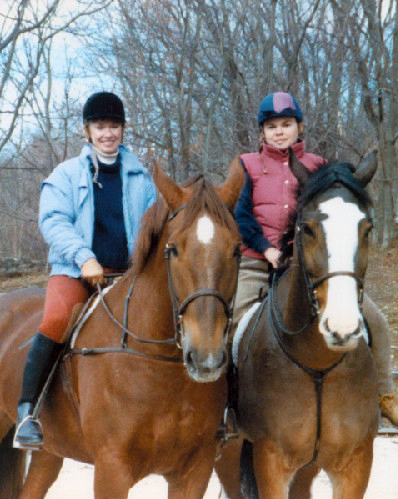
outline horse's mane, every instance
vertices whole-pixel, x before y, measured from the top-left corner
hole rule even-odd
[[[368,208],[372,203],[370,196],[365,189],[354,176],[355,168],[351,163],[341,162],[335,162],[324,165],[310,175],[308,180],[303,187],[298,199],[298,208],[296,212],[290,219],[287,232],[283,236],[280,242],[282,254],[281,261],[284,261],[287,257],[291,256],[292,250],[292,245],[288,243],[291,242],[294,236],[294,230],[296,223],[298,213],[312,200],[332,187],[341,185],[347,188],[358,200],[358,202]]]
[[[138,275],[144,267],[147,261],[153,247],[157,245],[162,235],[164,227],[165,227],[168,214],[168,208],[163,198],[159,198],[144,214],[141,221],[141,225],[134,248],[132,256],[132,262],[131,273],[134,275]]]
[[[200,174],[184,183],[181,187],[188,187],[192,189],[192,194],[181,212],[182,224],[178,231],[182,232],[193,224],[200,211],[205,210],[222,225],[238,234],[238,230],[233,218],[227,207],[220,200],[213,186]],[[163,198],[159,198],[147,211],[142,218],[141,227],[136,242],[132,258],[132,267],[131,274],[136,275],[142,272],[152,252],[157,246],[167,223],[169,211],[167,206]]]

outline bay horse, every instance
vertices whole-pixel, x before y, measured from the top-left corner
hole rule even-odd
[[[370,200],[364,188],[373,176],[377,165],[374,154],[355,171],[351,164],[329,163],[310,176],[303,166],[291,155],[291,165],[302,186],[294,232],[292,263],[283,274],[273,278],[267,298],[253,306],[240,321],[233,345],[237,372],[235,380],[238,384],[238,419],[240,431],[245,440],[226,447],[216,469],[229,497],[272,499],[307,499],[311,497],[310,485],[320,469],[325,470],[333,484],[333,499],[362,499],[366,490],[372,463],[374,439],[378,425],[377,374],[367,341],[361,306],[368,251],[368,235],[372,225]],[[239,453],[241,447],[241,476],[239,480]]]
[[[213,467],[217,445],[216,435],[223,413],[226,395],[225,365],[227,361],[227,335],[237,279],[240,236],[231,212],[240,193],[244,178],[241,166],[236,163],[231,166],[226,181],[220,186],[213,186],[201,176],[185,186],[176,185],[155,163],[154,180],[162,196],[144,215],[133,257],[133,265],[117,283],[106,289],[87,311],[84,325],[63,358],[44,401],[41,413],[45,443],[42,451],[33,453],[26,480],[19,493],[22,461],[7,467],[8,459],[0,460],[0,498],[5,499],[42,499],[59,474],[64,456],[94,465],[94,499],[126,499],[130,488],[142,478],[152,473],[163,475],[168,482],[170,499],[203,498]],[[43,304],[44,290],[21,290],[0,297],[0,437],[4,439],[14,424],[23,368],[27,352],[26,343],[40,322]],[[14,456],[18,451],[7,449]]]

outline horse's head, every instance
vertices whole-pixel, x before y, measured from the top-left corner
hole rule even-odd
[[[219,378],[227,362],[227,338],[237,281],[239,257],[239,233],[231,212],[238,198],[244,179],[243,171],[237,159],[231,165],[227,179],[222,186],[214,187],[201,176],[184,187],[177,186],[155,163],[154,168],[154,180],[169,208],[169,216],[166,252],[170,293],[174,311],[176,329],[180,336],[179,341],[183,351],[184,362],[191,378],[200,382],[211,382]]]
[[[324,166],[309,178],[303,188],[299,203],[298,220],[296,226],[296,255],[303,267],[310,298],[319,318],[319,329],[330,349],[343,351],[355,348],[359,339],[364,333],[364,325],[361,309],[364,276],[367,267],[368,251],[368,237],[372,224],[370,212],[371,202],[364,188],[373,176],[377,166],[376,155],[372,154],[356,172],[350,163],[332,163]]]

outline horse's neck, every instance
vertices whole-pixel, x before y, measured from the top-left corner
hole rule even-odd
[[[283,323],[286,328],[291,331],[296,331],[309,324],[304,330],[296,335],[281,334],[284,343],[290,353],[300,362],[309,367],[316,369],[323,369],[334,363],[342,355],[332,351],[327,347],[322,335],[319,330],[319,322],[317,317],[311,322],[311,317],[312,311],[309,302],[308,293],[304,277],[300,267],[295,264],[293,264],[286,278],[281,281],[278,287],[278,300],[283,319]]]

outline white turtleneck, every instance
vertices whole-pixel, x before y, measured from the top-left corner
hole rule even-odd
[[[109,165],[113,164],[116,160],[119,153],[119,151],[110,154],[104,153],[100,151],[96,148],[93,145],[93,149],[98,159],[101,163]]]

